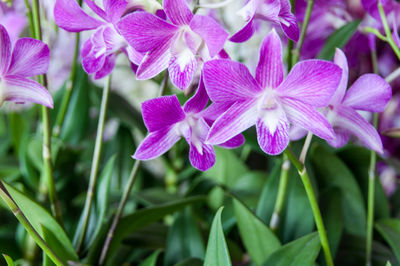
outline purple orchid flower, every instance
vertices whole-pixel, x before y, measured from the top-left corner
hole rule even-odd
[[[336,148],[343,146],[348,142],[350,135],[353,135],[363,142],[365,146],[382,154],[383,151],[381,139],[375,128],[362,117],[357,111],[382,112],[385,108],[390,99],[392,94],[390,85],[386,81],[376,74],[365,74],[359,77],[346,92],[348,80],[348,66],[346,57],[340,49],[337,49],[334,60],[335,63],[342,68],[342,77],[339,86],[331,100],[328,107],[327,116],[334,129],[336,138],[327,141],[330,145]]]
[[[160,156],[170,149],[181,137],[185,138],[190,147],[189,158],[192,165],[198,170],[205,171],[213,166],[215,162],[215,153],[212,145],[204,143],[211,126],[206,122],[210,119],[205,115],[203,110],[209,99],[204,86],[203,80],[201,77],[199,86],[195,95],[187,101],[182,108],[176,95],[160,97],[146,101],[142,105],[143,118],[149,133],[137,149],[132,158],[143,160],[149,160]],[[228,148],[234,148],[243,144],[244,140],[243,135],[233,136],[233,138],[220,146]]]
[[[231,104],[228,110],[221,115],[212,126],[207,139],[207,143],[212,144],[222,143],[252,126],[256,125],[259,145],[264,152],[273,155],[281,153],[289,143],[289,123],[305,128],[320,137],[326,139],[334,139],[333,131],[329,123],[315,108],[327,106],[339,82],[341,71],[339,67],[332,63],[321,60],[307,60],[296,64],[285,80],[283,66],[281,41],[274,29],[264,40],[261,47],[260,58],[256,71],[255,80],[244,64],[228,60],[213,60],[204,64],[204,80],[208,94],[213,102],[220,105]]]
[[[283,31],[288,38],[296,42],[298,41],[299,37],[299,29],[296,18],[291,12],[291,6],[289,0],[249,0],[243,8],[239,10],[238,14],[243,17],[247,24],[230,38],[230,41],[235,42],[243,42],[249,39],[254,34],[255,30],[255,26],[254,22],[257,19],[274,22],[280,25]]]
[[[25,14],[25,10],[19,10],[22,8],[15,8],[9,7],[4,3],[0,2],[0,24],[4,26],[4,27],[8,29],[8,33],[13,44],[15,41],[21,33],[27,24],[27,19]],[[15,5],[15,3],[12,4]]]
[[[31,102],[40,104],[53,109],[53,101],[51,95],[43,86],[36,82],[27,78],[45,73],[49,65],[49,50],[47,45],[41,41],[29,38],[22,38],[17,40],[13,48],[7,30],[0,24],[0,105],[5,101],[11,101],[17,103]]]
[[[124,13],[128,4],[127,0],[103,0],[104,10],[99,7],[91,0],[84,0],[91,10],[101,18],[101,20],[91,17],[83,11],[76,1],[66,0],[57,0],[54,9],[54,16],[56,24],[60,27],[70,32],[79,32],[89,30],[95,30],[92,36],[85,42],[81,51],[83,69],[89,74],[94,74],[94,79],[99,79],[106,76],[111,73],[115,65],[116,57],[118,51],[122,51],[128,54],[128,57],[132,60],[130,56],[130,51],[126,50],[127,44],[122,36],[116,30],[115,25]]]
[[[140,64],[136,74],[139,80],[149,79],[155,76],[165,69],[168,68],[171,81],[174,85],[182,90],[186,89],[190,84],[199,66],[199,60],[205,61],[215,56],[221,51],[229,34],[211,17],[199,15],[193,15],[187,5],[186,0],[164,0],[163,3],[164,10],[170,22],[168,22],[155,15],[145,12],[138,12],[125,16],[118,24],[118,29],[132,47],[139,52],[146,53],[145,57]]]

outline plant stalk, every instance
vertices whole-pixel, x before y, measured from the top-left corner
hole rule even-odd
[[[378,3],[378,7],[380,15],[381,21],[383,25],[387,41],[388,45],[389,44],[399,60],[400,60],[400,50],[398,46],[396,44],[393,38],[392,33],[389,26],[385,12],[383,7],[379,0]]]
[[[296,46],[296,49],[291,53],[293,53],[292,60],[293,60],[291,66],[295,65],[299,60],[300,55],[305,38],[307,30],[311,15],[314,4],[314,0],[308,0],[307,4],[306,11],[304,18],[300,35],[299,40]]]

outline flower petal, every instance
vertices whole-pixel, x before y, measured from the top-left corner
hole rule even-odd
[[[54,11],[54,18],[57,25],[65,30],[72,32],[78,32],[86,30],[91,30],[100,26],[104,23],[100,21],[91,17],[84,12],[76,1],[66,0],[57,0],[55,4]]]
[[[349,132],[344,129],[340,128],[334,127],[335,137],[334,139],[330,140],[327,141],[329,145],[330,145],[335,148],[339,148],[345,145],[346,145],[349,140],[350,135]]]
[[[212,58],[218,54],[223,48],[225,42],[229,35],[223,27],[216,21],[211,17],[199,15],[195,15],[190,23],[190,28],[195,32],[200,35],[206,44],[209,51],[210,57]]]
[[[83,0],[88,7],[96,14],[104,20],[107,21],[107,16],[104,10],[99,7],[96,3],[95,0]]]
[[[32,80],[31,80],[17,76],[9,75],[4,77],[4,82],[3,80],[5,86],[2,86],[3,84],[0,84],[0,88],[3,87],[2,92],[1,98],[7,101],[12,101],[18,103],[23,103],[28,102],[37,103],[53,109],[53,101],[51,96],[49,92],[40,84]]]
[[[185,48],[178,53],[172,55],[171,60],[168,67],[169,75],[172,83],[179,89],[184,90],[190,85],[194,75],[196,72],[198,63],[196,57],[189,48]]]
[[[236,43],[241,43],[246,41],[251,38],[253,34],[254,34],[256,29],[254,23],[254,18],[252,18],[244,27],[229,38],[230,41]]]
[[[343,105],[349,106],[355,109],[359,110],[363,110],[373,112],[381,112],[384,110],[392,95],[392,90],[390,86],[384,79],[379,76],[375,74],[364,74],[356,80],[347,92],[343,100]]]
[[[83,69],[89,74],[93,74],[100,70],[103,66],[105,62],[106,58],[105,54],[107,50],[104,40],[103,35],[104,28],[99,28],[84,44],[81,53]]]
[[[94,80],[100,79],[110,74],[114,68],[115,66],[117,54],[112,54],[110,55],[105,57],[105,60],[103,65],[101,69],[95,73]]]
[[[306,129],[321,138],[328,140],[334,138],[334,133],[332,127],[325,117],[318,112],[313,106],[306,104],[300,101],[289,98],[282,98],[281,101],[287,117],[290,122],[294,125],[299,126]]]
[[[280,26],[281,24],[282,29],[287,37],[295,42],[299,40],[300,31],[298,26],[296,17],[291,12],[291,8],[289,0],[281,0],[281,8],[279,14]]]
[[[196,92],[185,104],[183,108],[186,113],[192,112],[194,113],[198,113],[202,111],[206,106],[209,100],[208,94],[207,93],[205,89],[204,82],[202,77],[200,77],[198,88]]]
[[[226,111],[235,103],[229,102],[226,103],[213,103],[206,108],[206,109],[201,112],[201,116],[207,121],[211,123],[211,124]]]
[[[336,52],[334,58],[334,63],[339,66],[342,70],[341,80],[338,87],[335,92],[330,101],[330,104],[334,105],[339,104],[341,103],[346,92],[347,87],[348,83],[348,78],[349,74],[348,65],[347,59],[343,51],[338,48],[336,48]]]
[[[135,12],[124,17],[117,23],[117,27],[120,33],[126,40],[131,46],[139,52],[148,52],[158,48],[174,37],[177,27],[168,23],[160,18],[152,14],[145,12]]]
[[[296,64],[286,78],[280,85],[277,90],[281,96],[293,98],[317,107],[323,107],[328,104],[338,85],[341,79],[341,69],[336,65],[330,62],[321,60],[306,60]]]
[[[259,1],[257,0],[249,0],[244,7],[243,7],[236,13],[240,16],[246,21],[248,21],[254,17],[256,12],[257,6]]]
[[[283,68],[282,55],[282,48],[281,41],[278,35],[275,30],[272,30],[265,38],[261,46],[259,63],[258,63],[256,71],[256,80],[260,83],[263,88],[275,88],[279,86],[283,79],[284,72]]]
[[[4,74],[7,71],[10,64],[11,58],[11,50],[12,48],[10,38],[7,31],[4,26],[0,25],[0,75]]]
[[[337,107],[337,116],[335,117],[334,124],[335,127],[339,127],[355,136],[363,142],[368,148],[372,149],[381,154],[383,153],[383,149],[381,140],[379,135],[374,127],[369,123],[359,114],[356,111],[349,107],[341,105]]]
[[[163,0],[163,4],[164,10],[168,17],[171,21],[173,24],[178,25],[189,24],[191,20],[193,17],[193,15],[187,4],[188,3],[184,0]]]
[[[258,96],[263,91],[252,76],[247,68],[244,64],[225,59],[218,59],[216,60],[207,61],[204,65],[203,74],[204,72],[204,80],[207,92],[213,102],[231,102],[238,101]]]
[[[181,137],[177,132],[174,127],[167,127],[169,128],[164,128],[154,132],[149,133],[139,146],[133,156],[134,159],[143,160],[150,160],[160,156],[170,149],[175,143],[179,141]]]
[[[244,131],[255,124],[258,118],[257,107],[257,103],[256,99],[247,99],[247,100],[235,103],[224,113],[215,121],[211,128],[207,138],[207,142],[214,145],[223,143]]]
[[[290,128],[289,133],[289,137],[291,141],[296,141],[301,139],[305,136],[307,135],[307,130],[304,129],[304,128],[294,125],[293,124]]]
[[[117,22],[118,18],[119,20],[123,14],[124,13],[127,6],[128,2],[127,0],[103,0],[103,5],[109,22],[113,23]]]
[[[282,153],[286,148],[289,143],[289,124],[286,117],[282,116],[277,126],[273,131],[264,123],[262,119],[258,119],[256,126],[257,132],[257,138],[261,149],[266,153],[272,155],[276,155]]]
[[[10,66],[7,72],[8,75],[17,75],[25,77],[35,76],[47,72],[49,66],[50,54],[48,46],[43,42],[35,39],[27,38],[20,38],[15,44],[12,55]]]
[[[218,146],[223,147],[229,149],[233,149],[239,147],[244,144],[245,140],[244,136],[241,134],[239,134],[234,137],[223,143],[219,144],[218,145]]]
[[[142,113],[145,124],[149,132],[153,132],[172,125],[184,119],[185,119],[185,114],[182,109],[178,99],[175,94],[171,96],[164,96],[148,100],[142,103]]]

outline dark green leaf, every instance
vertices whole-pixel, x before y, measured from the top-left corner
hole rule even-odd
[[[197,258],[191,258],[189,259],[188,259],[174,265],[175,266],[202,266],[204,265],[202,260],[201,260]]]
[[[375,226],[376,228],[389,244],[396,256],[399,263],[400,263],[400,219],[384,219],[378,221]]]
[[[78,258],[77,258],[75,253],[71,253],[69,250],[65,249],[64,244],[60,242],[56,235],[51,231],[45,226],[41,224],[41,230],[43,237],[43,238],[48,245],[60,258],[63,261],[77,261]]]
[[[161,251],[162,250],[157,250],[145,260],[141,263],[140,262],[139,266],[156,266],[157,259]]]

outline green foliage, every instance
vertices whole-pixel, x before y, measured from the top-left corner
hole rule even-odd
[[[384,238],[390,246],[392,249],[397,258],[398,263],[400,263],[400,219],[382,219],[384,220],[380,220],[375,224],[376,228],[379,232]]]

